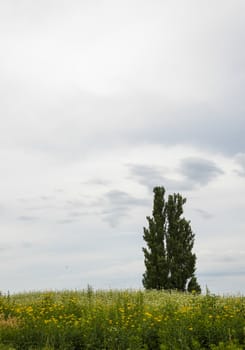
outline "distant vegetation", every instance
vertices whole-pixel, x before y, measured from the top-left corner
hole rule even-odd
[[[203,349],[220,350],[238,350],[244,349],[244,331],[245,297],[241,296],[233,297],[224,297],[191,293],[184,293],[157,291],[94,291],[89,287],[84,291],[74,291],[30,293],[15,295],[1,295],[0,300],[0,350],[52,350],[56,349],[63,350],[143,350],[199,350]]]

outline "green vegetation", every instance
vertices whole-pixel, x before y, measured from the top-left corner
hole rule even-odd
[[[152,217],[147,217],[149,227],[144,229],[144,233],[143,237],[147,245],[143,249],[145,260],[146,271],[143,276],[143,284],[146,289],[168,289],[170,290],[175,289],[181,291],[191,291],[202,292],[194,274],[195,272],[196,256],[192,252],[194,241],[194,235],[191,228],[190,222],[183,217],[183,206],[187,200],[178,194],[169,195],[167,201],[164,200],[165,191],[164,187],[156,187],[153,189],[154,197]]]
[[[191,293],[183,293],[160,291],[93,291],[90,287],[85,291],[74,291],[30,293],[8,296],[0,295],[0,350],[52,350],[56,349],[67,350],[91,349],[96,350],[174,350],[199,350],[203,349],[218,350],[238,350],[244,348],[244,331],[245,297],[241,296],[233,297],[224,297]]]

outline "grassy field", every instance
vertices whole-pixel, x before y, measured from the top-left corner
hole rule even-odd
[[[152,350],[191,349],[233,350],[244,349],[245,325],[244,321],[245,309],[245,297],[241,296],[232,297],[223,297],[211,295],[200,295],[150,291],[94,291],[90,288],[83,291],[41,292],[0,296],[0,350],[12,350],[16,349],[27,350],[41,349],[50,350],[58,349],[63,350],[96,349],[117,350],[138,350],[147,349]]]

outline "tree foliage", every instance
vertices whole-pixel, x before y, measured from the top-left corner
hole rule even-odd
[[[143,276],[143,284],[146,289],[176,289],[182,291],[190,291],[195,290],[200,293],[200,287],[197,282],[195,275],[196,256],[192,252],[194,241],[194,234],[191,228],[190,221],[188,221],[182,216],[183,212],[183,206],[187,200],[178,194],[169,195],[166,202],[164,197],[165,193],[164,187],[156,187],[153,189],[154,197],[152,217],[147,217],[148,224],[148,228],[144,228],[144,233],[143,237],[148,246],[143,248],[146,270]]]

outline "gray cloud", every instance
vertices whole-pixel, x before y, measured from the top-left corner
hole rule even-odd
[[[33,216],[21,215],[23,216],[19,216],[18,219],[18,220],[26,222],[31,221],[29,222],[34,221],[35,221],[39,219],[38,217]]]
[[[43,201],[49,201],[55,199],[55,197],[53,196],[42,195],[41,197],[40,195],[40,199]]]
[[[187,158],[183,160],[182,159],[180,170],[182,174],[183,175],[190,180],[193,184],[206,185],[215,178],[220,175],[224,174],[223,170],[221,169],[212,161],[200,158]]]
[[[5,211],[5,207],[1,204],[0,205],[0,215],[3,215]]]
[[[233,155],[241,150],[245,149],[245,141],[243,136],[245,132],[245,118],[244,120],[245,107],[243,107],[236,112],[236,117],[232,117],[234,113],[233,106],[233,102],[227,97],[223,107],[218,110],[215,104],[211,105],[204,104],[196,105],[183,105],[173,110],[170,106],[170,111],[164,112],[164,102],[162,108],[159,119],[153,119],[151,125],[148,126],[144,136],[148,142],[166,145],[179,144],[194,145],[200,148],[218,152],[228,155]],[[238,99],[237,103],[244,105],[242,101]]]
[[[0,252],[2,253],[7,252],[11,250],[12,250],[13,246],[14,245],[1,243],[0,246]]]
[[[93,178],[95,179],[90,179],[92,180],[82,182],[82,184],[89,185],[105,186],[107,186],[111,183],[107,180],[100,179],[98,178]]]
[[[127,208],[123,207],[118,207],[110,210],[104,211],[101,214],[102,219],[106,222],[112,227],[115,227],[119,225],[124,218],[128,216],[129,211]]]
[[[240,169],[235,171],[237,172],[236,173],[240,176],[245,177],[245,153],[240,153],[236,155],[235,159],[238,164],[240,167]]]
[[[106,209],[102,211],[102,215],[103,219],[109,223],[113,227],[117,226],[123,218],[128,216],[132,212],[132,208],[139,206],[144,206],[149,204],[148,200],[134,197],[125,192],[117,190],[111,190],[105,194]]]
[[[58,97],[50,104],[43,106],[43,100],[37,101],[30,109],[29,113],[41,118],[52,113],[53,118],[48,129],[37,125],[35,118],[30,119],[27,124],[18,125],[20,121],[11,115],[11,111],[3,110],[2,114],[7,114],[12,121],[5,122],[5,129],[10,133],[13,123],[18,126],[16,130],[21,130],[21,134],[16,132],[11,144],[6,138],[6,132],[1,135],[1,142],[10,146],[39,154],[44,154],[57,160],[73,161],[89,154],[96,153],[123,145],[139,145],[143,143],[169,145],[183,144],[192,145],[210,150],[214,150],[226,154],[234,154],[245,148],[245,142],[244,138],[245,128],[244,111],[238,111],[234,123],[232,105],[225,110],[220,110],[217,117],[216,105],[212,106],[201,105],[187,106],[179,103],[180,107],[176,108],[163,96],[142,95],[141,91],[132,91],[132,95],[123,95],[115,97],[101,97],[79,93],[72,89],[63,93],[57,92]],[[25,114],[26,105],[18,106],[19,114]],[[91,122],[84,125],[81,115],[86,115]],[[62,99],[62,106],[58,105]],[[91,129],[95,130],[91,134]]]
[[[139,183],[147,187],[151,191],[156,186],[164,186],[168,190],[180,191],[181,190],[191,190],[195,188],[195,186],[200,185],[202,186],[207,184],[216,177],[224,173],[222,169],[221,169],[212,161],[200,158],[187,158],[182,160],[180,166],[177,170],[182,177],[180,180],[172,179],[164,175],[164,172],[168,172],[162,169],[152,166],[142,165],[138,164],[128,165],[130,172],[132,177],[137,179]]]
[[[200,214],[201,217],[206,220],[207,218],[207,220],[213,218],[214,215],[205,210],[201,209],[197,209],[199,208],[195,209],[194,210],[199,214]]]
[[[20,243],[20,247],[22,248],[29,249],[33,247],[33,243],[29,241],[23,241]]]
[[[117,190],[113,190],[108,192],[107,192],[105,198],[113,205],[126,206],[139,205],[143,206],[148,204],[148,201],[144,199],[142,199],[136,198],[132,196],[125,192]]]
[[[58,220],[57,223],[60,224],[71,224],[75,222],[77,220],[69,219],[61,219],[63,220]]]
[[[84,216],[91,215],[91,213],[84,211],[72,211],[68,213],[69,216],[74,218],[78,218]]]
[[[141,184],[148,187],[150,191],[156,186],[162,185],[165,183],[165,179],[161,171],[155,167],[151,166],[136,164],[130,164],[128,167],[133,177],[136,177]]]
[[[134,1],[129,12],[126,4],[118,9],[111,0],[104,3],[92,2],[89,6],[75,0],[72,7],[67,3],[60,8],[54,0],[49,4],[23,6],[16,1],[9,4],[1,3],[1,33],[3,33],[0,92],[2,97],[1,114],[6,116],[0,137],[2,145],[20,148],[52,158],[72,161],[101,150],[123,145],[149,143],[160,143],[164,145],[189,144],[231,154],[239,152],[245,148],[244,92],[245,88],[244,67],[245,57],[242,2],[238,0],[231,10],[228,1],[214,2],[212,16],[206,4],[195,6],[191,0],[183,5],[180,1],[177,12],[173,4],[160,2],[151,7],[147,2],[143,7],[140,1]],[[176,15],[179,20],[173,21]]]
[[[170,179],[169,177],[165,176],[164,175],[164,170],[161,171],[160,169],[154,166],[150,166],[137,164],[132,164],[128,166],[131,174],[131,177],[136,179],[138,180],[140,184],[147,187],[150,192],[152,192],[153,188],[157,186],[164,186],[166,189],[171,190],[187,190],[191,188],[192,188],[192,184],[187,180],[178,180]]]
[[[84,208],[89,206],[91,204],[87,202],[87,203],[82,200],[78,199],[68,199],[70,200],[66,200],[65,205],[69,207],[70,208]]]
[[[175,191],[186,191],[191,190],[195,187],[195,182],[193,179],[186,177],[178,180],[169,178],[169,177],[164,175],[164,171],[159,168],[155,166],[139,165],[129,165],[129,169],[132,177],[138,180],[140,184],[146,186],[151,193],[153,188],[157,186],[164,186],[166,190]]]

